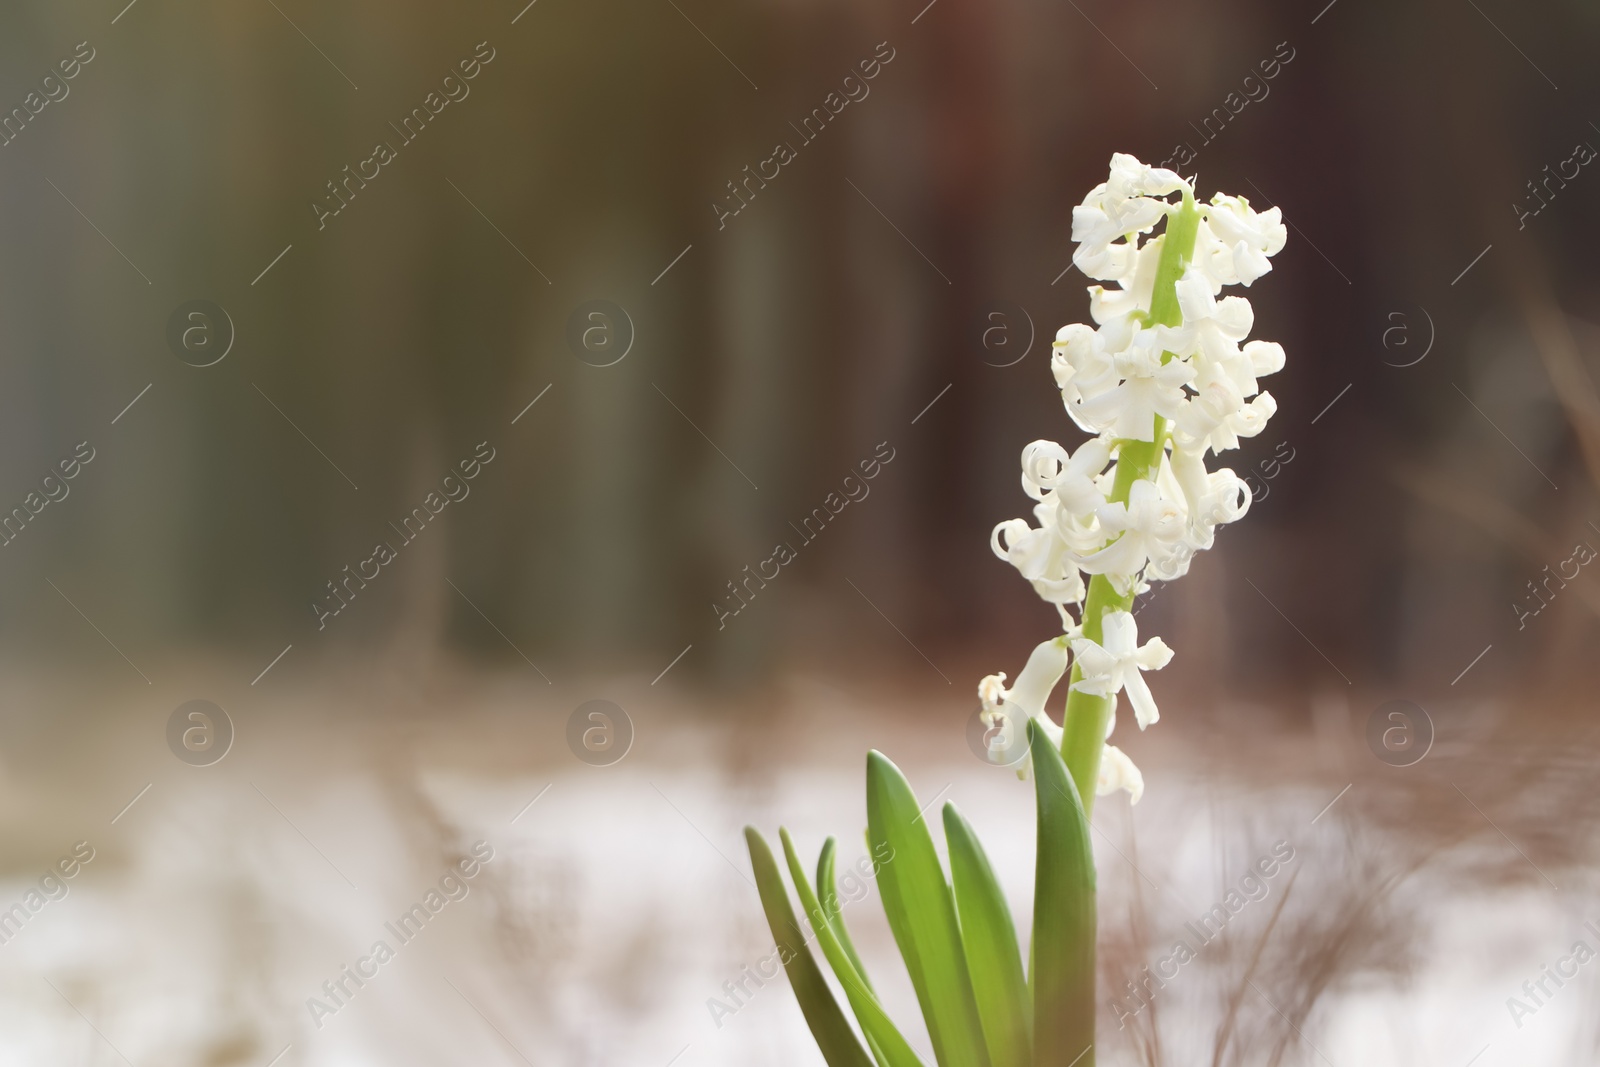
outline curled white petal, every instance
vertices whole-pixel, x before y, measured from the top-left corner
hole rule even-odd
[[[1250,370],[1253,376],[1260,377],[1278,372],[1284,367],[1286,360],[1285,353],[1280,343],[1256,340],[1244,344],[1243,353],[1249,363]]]
[[[984,712],[989,713],[999,708],[1004,701],[1006,690],[1005,686],[1006,674],[1002,673],[986,676],[980,680],[978,687],[978,695]]]
[[[1118,747],[1107,744],[1103,749],[1096,789],[1096,795],[1103,796],[1125,789],[1130,795],[1130,804],[1137,804],[1144,790],[1144,782],[1142,774],[1129,758]]]
[[[1031,529],[1024,519],[1011,519],[997,524],[991,535],[991,549],[1000,560],[1011,561],[1012,548],[1030,533]]]

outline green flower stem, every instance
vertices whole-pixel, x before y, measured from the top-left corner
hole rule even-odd
[[[1101,697],[1071,689],[1067,699],[1061,752],[1081,797],[1086,818],[1092,811],[1106,731],[1117,697]],[[1181,208],[1168,219],[1146,324],[1175,327],[1183,321],[1175,287],[1193,257],[1200,218],[1198,206],[1186,190]],[[1110,502],[1127,504],[1133,483],[1151,477],[1163,456],[1167,422],[1157,414],[1151,441],[1117,440],[1117,463]],[[1096,574],[1090,580],[1081,618],[1083,637],[1099,643],[1103,638],[1103,616],[1110,612],[1130,610],[1135,596],[1119,594],[1106,576]],[[1074,661],[1069,680],[1074,685],[1082,679],[1081,667]],[[1163,362],[1175,358],[1171,352],[1163,353]]]

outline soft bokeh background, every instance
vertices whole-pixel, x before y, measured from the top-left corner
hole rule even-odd
[[[1026,512],[1016,456],[1039,436],[1076,443],[1046,367],[1054,328],[1086,317],[1085,279],[1071,267],[1070,211],[1119,150],[1161,163],[1186,144],[1201,185],[1284,207],[1290,244],[1251,292],[1259,336],[1282,341],[1291,362],[1270,384],[1281,411],[1233,464],[1260,487],[1250,515],[1139,614],[1178,651],[1155,685],[1166,716],[1156,731],[1123,739],[1151,782],[1142,805],[1100,807],[1106,988],[1117,990],[1277,840],[1296,848],[1297,872],[1123,1030],[1108,1003],[1102,1063],[1592,1063],[1594,975],[1516,1020],[1505,1003],[1591,934],[1596,579],[1550,580],[1580,540],[1600,548],[1600,289],[1592,250],[1600,209],[1576,146],[1599,146],[1595,8],[1581,3],[1035,3],[730,4],[715,0],[463,4],[30,0],[0,12],[0,109],[16,108],[73,51],[94,57],[0,152],[0,506],[11,508],[84,441],[95,459],[0,552],[0,908],[81,840],[96,858],[0,952],[0,1061],[95,1064],[820,1063],[781,978],[725,1019],[708,1002],[769,952],[738,830],[789,822],[811,850],[831,831],[859,856],[861,753],[872,745],[894,754],[926,797],[955,797],[990,841],[1021,915],[1029,901],[1029,791],[967,749],[977,677],[1019,667],[1054,616],[986,546],[994,523]],[[498,850],[471,893],[320,1029],[304,1003],[479,838]],[[322,629],[310,604],[484,440],[496,458],[400,558]],[[494,59],[325,229],[310,205],[482,43]],[[864,459],[893,452],[870,489],[734,618],[714,606]],[[167,717],[192,698],[225,707],[238,735],[222,763],[186,767],[166,749]],[[1364,740],[1370,715],[1392,698],[1428,709],[1435,747],[1413,768],[1380,763]],[[567,747],[568,717],[592,698],[623,708],[635,740],[622,763],[587,767]],[[166,340],[174,309],[200,298],[226,309],[235,342],[213,367],[180,362]],[[850,914],[902,1018],[915,1014],[874,901]],[[568,343],[580,306],[603,299],[628,354],[613,365]],[[793,129],[873,55],[892,58],[813,143]],[[715,204],[782,140],[799,156],[721,226]]]

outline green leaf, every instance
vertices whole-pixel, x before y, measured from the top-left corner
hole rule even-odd
[[[1032,1008],[1012,916],[985,852],[973,830],[951,802],[942,809],[953,887],[965,950],[980,1019],[994,1067],[1032,1067]]]
[[[829,924],[858,974],[869,990],[873,988],[842,917],[842,908],[837,895],[835,877],[836,840],[831,835],[825,841],[818,860],[817,889],[821,903],[826,911]]]
[[[1031,982],[1033,992],[1034,1054],[1036,1063],[1093,1067],[1095,1027],[1096,877],[1089,827],[1080,798],[1061,757],[1040,727],[1029,721],[1030,745],[1037,797],[1037,851]]]
[[[878,883],[891,930],[906,963],[940,1067],[991,1067],[970,979],[952,894],[912,789],[897,767],[878,751],[870,751],[867,766],[868,835],[872,853],[880,864]]]
[[[778,948],[780,957],[804,1016],[829,1067],[873,1067],[810,952],[798,925],[774,857],[767,843],[756,829],[746,826],[745,835],[764,912]]]
[[[824,954],[845,991],[864,1033],[880,1053],[887,1067],[923,1067],[922,1062],[883,1009],[838,940],[815,893],[809,883],[787,830],[780,829],[780,836],[790,872],[803,907],[810,918]]]

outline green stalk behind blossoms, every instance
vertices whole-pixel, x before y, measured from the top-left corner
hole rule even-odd
[[[1108,723],[1118,696],[1101,697],[1072,689],[1067,698],[1061,752],[1078,790],[1086,816],[1092,813]],[[1152,294],[1151,309],[1146,318],[1147,325],[1177,327],[1183,323],[1175,289],[1193,257],[1200,217],[1193,197],[1186,190],[1181,208],[1168,219]],[[1110,502],[1127,504],[1134,482],[1152,478],[1163,455],[1167,420],[1157,414],[1151,442],[1124,439],[1117,441],[1117,462]],[[1135,594],[1119,595],[1105,575],[1095,574],[1090,579],[1081,619],[1083,637],[1098,643],[1102,640],[1102,619],[1107,612],[1130,611]],[[1075,661],[1069,679],[1074,686],[1082,679],[1081,667]],[[1163,363],[1175,358],[1171,352],[1164,352]]]

